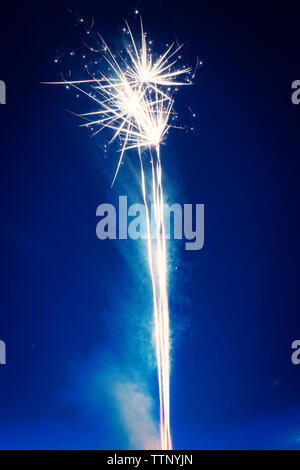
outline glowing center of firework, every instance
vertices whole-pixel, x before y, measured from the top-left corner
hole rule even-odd
[[[145,64],[140,64],[140,65],[137,69],[137,75],[139,78],[140,82],[145,83],[151,83],[155,77],[155,73],[154,72],[151,68],[151,59],[149,59],[149,61]]]
[[[150,146],[156,147],[161,143],[162,139],[163,130],[160,126],[156,126],[151,126],[150,125],[147,133],[147,138]]]
[[[124,113],[126,113],[130,115],[134,115],[137,113],[140,106],[140,102],[139,97],[132,93],[130,96],[125,96],[121,98],[122,102],[121,105],[124,110]]]

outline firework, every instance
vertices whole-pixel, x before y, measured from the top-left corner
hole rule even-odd
[[[146,210],[148,263],[152,282],[154,322],[154,335],[158,374],[160,410],[160,440],[162,449],[172,449],[170,425],[170,341],[167,262],[167,252],[163,212],[164,202],[160,146],[171,126],[169,123],[174,101],[171,87],[189,84],[188,80],[183,80],[179,78],[190,73],[190,69],[177,67],[177,54],[182,46],[169,45],[161,56],[152,55],[141,20],[141,32],[140,41],[136,42],[128,24],[126,24],[130,42],[124,54],[113,54],[101,37],[101,48],[108,66],[109,73],[101,72],[98,77],[87,80],[60,82],[72,86],[84,93],[97,104],[98,108],[95,112],[80,114],[86,121],[82,126],[93,127],[98,126],[94,134],[98,133],[104,128],[109,128],[114,132],[110,142],[118,138],[122,141],[120,156],[112,184],[116,178],[126,150],[136,148],[138,153],[141,171],[141,189]],[[146,182],[143,159],[145,151],[150,157],[152,173],[150,184]],[[156,236],[152,239],[148,206],[152,197],[153,202]],[[84,88],[85,84],[93,88],[93,93],[87,92]]]

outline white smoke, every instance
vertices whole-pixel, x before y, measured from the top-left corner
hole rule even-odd
[[[160,448],[159,433],[158,427],[152,417],[153,402],[151,396],[135,383],[127,382],[117,382],[114,387],[113,394],[118,403],[120,414],[129,439],[130,448],[137,450],[142,449],[150,449],[152,450]]]

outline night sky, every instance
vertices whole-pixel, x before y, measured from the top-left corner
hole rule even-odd
[[[182,130],[171,129],[161,151],[167,202],[205,204],[205,244],[201,251],[185,251],[182,243],[174,242],[170,249],[169,266],[172,339],[171,420],[174,449],[298,449],[300,445],[300,365],[291,364],[292,342],[300,337],[299,302],[299,194],[300,107],[291,102],[291,83],[300,78],[299,39],[299,3],[288,1],[280,4],[264,2],[152,1],[74,1],[62,2],[20,3],[1,5],[0,28],[0,80],[6,81],[7,105],[0,105],[1,140],[0,180],[1,254],[0,339],[6,342],[7,365],[0,365],[0,449],[133,449],[149,445],[157,427],[157,381],[151,341],[151,290],[143,242],[128,240],[100,240],[96,237],[97,205],[117,202],[119,195],[127,195],[132,202],[142,202],[138,182],[138,161],[134,152],[128,152],[113,189],[109,189],[118,157],[115,146],[105,151],[108,133],[92,137],[73,113],[95,110],[89,100],[65,88],[40,83],[59,80],[71,70],[73,78],[84,78],[84,64],[95,56],[82,43],[92,44],[97,30],[114,49],[123,48],[122,31],[125,18],[138,31],[137,7],[143,17],[145,29],[160,53],[173,40],[186,43],[182,51],[185,64],[194,66],[198,57],[202,62],[192,86],[182,87],[175,100]]]

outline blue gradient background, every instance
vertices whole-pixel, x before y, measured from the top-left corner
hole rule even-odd
[[[113,202],[132,181],[131,172],[134,162],[129,155],[113,191],[108,190],[117,156],[112,151],[104,158],[101,135],[93,141],[65,109],[80,110],[72,92],[39,84],[45,80],[57,80],[65,64],[52,62],[58,52],[75,50],[83,38],[83,31],[74,22],[66,6],[86,19],[95,17],[95,27],[111,43],[117,46],[124,18],[134,23],[133,11],[136,6],[142,11],[147,32],[163,43],[177,36],[187,43],[183,54],[191,64],[196,56],[204,61],[193,86],[180,91],[176,106],[182,122],[195,127],[196,132],[172,131],[163,149],[169,200],[205,204],[205,247],[200,252],[185,252],[180,245],[170,272],[172,283],[171,309],[173,333],[173,364],[171,382],[171,410],[174,448],[181,449],[298,449],[300,444],[300,368],[291,363],[291,342],[300,338],[299,301],[299,138],[300,108],[291,103],[291,82],[300,78],[299,45],[299,6],[289,0],[281,7],[260,2],[148,1],[139,3],[111,1],[108,5],[100,1],[41,4],[38,8],[31,2],[10,7],[1,15],[0,78],[7,83],[7,106],[0,106],[1,134],[1,199],[1,265],[0,338],[7,343],[7,365],[0,367],[0,449],[119,449],[131,447],[126,427],[110,394],[111,381],[118,377],[145,386],[154,399],[153,416],[157,412],[155,374],[149,363],[149,348],[151,294],[143,261],[132,241],[104,242],[95,238],[96,208],[101,202]],[[193,123],[186,106],[191,104],[197,115]],[[90,105],[83,99],[79,107],[86,109]]]

